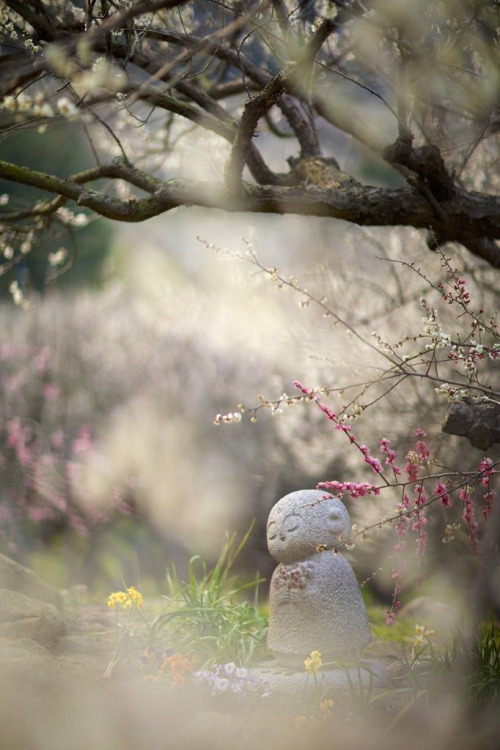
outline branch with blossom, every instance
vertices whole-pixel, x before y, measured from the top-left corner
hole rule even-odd
[[[500,393],[489,384],[490,371],[485,365],[495,362],[500,355],[500,341],[495,316],[486,314],[482,307],[475,311],[467,279],[442,251],[438,251],[441,261],[441,280],[432,280],[415,264],[402,261],[403,268],[427,283],[429,294],[437,294],[438,301],[455,311],[460,325],[451,335],[446,329],[444,315],[421,292],[418,303],[422,311],[421,330],[390,342],[376,331],[370,339],[330,306],[326,298],[315,294],[300,284],[297,278],[280,273],[276,267],[268,267],[259,260],[251,244],[247,242],[246,253],[240,257],[257,268],[257,274],[267,276],[275,290],[289,289],[300,296],[300,309],[315,307],[321,311],[324,319],[342,327],[366,349],[382,358],[382,372],[371,380],[339,387],[308,387],[299,381],[293,382],[299,396],[286,393],[274,401],[259,393],[259,405],[248,408],[239,403],[237,412],[216,416],[215,423],[240,421],[247,415],[255,423],[259,411],[263,409],[274,415],[281,414],[285,408],[301,404],[316,406],[337,432],[343,434],[349,445],[377,477],[377,482],[334,479],[317,483],[317,489],[354,500],[370,496],[375,498],[387,490],[398,495],[393,514],[355,531],[345,545],[349,550],[359,538],[364,539],[373,530],[391,525],[396,537],[390,557],[393,585],[392,600],[386,622],[392,624],[400,607],[410,548],[414,550],[414,562],[418,570],[418,585],[424,581],[427,556],[429,511],[437,504],[455,517],[443,528],[443,543],[451,542],[458,528],[462,527],[469,538],[473,554],[478,554],[482,528],[490,515],[495,499],[494,483],[498,476],[500,462],[484,456],[474,468],[460,467],[450,470],[434,456],[423,428],[417,428],[414,445],[405,451],[403,460],[399,461],[394,441],[385,436],[379,439],[380,458],[354,432],[352,423],[382,401],[404,382],[417,379],[432,384],[432,393],[445,394],[452,404],[466,398],[480,404],[500,404]],[[343,395],[347,389],[354,389],[355,395],[337,411],[326,402],[331,394]],[[477,510],[478,502],[482,505],[480,517]]]
[[[346,547],[352,549],[355,537],[365,538],[369,530],[393,523],[396,540],[392,553],[394,586],[391,606],[387,614],[386,623],[391,626],[401,605],[400,596],[403,590],[403,573],[406,567],[405,553],[409,530],[415,534],[415,558],[420,569],[419,586],[425,578],[425,556],[427,544],[427,509],[438,501],[446,508],[451,508],[451,496],[456,490],[463,507],[461,517],[470,537],[474,554],[478,554],[479,546],[478,532],[479,526],[475,519],[475,508],[472,496],[473,486],[483,486],[484,521],[489,517],[496,492],[492,489],[492,481],[495,475],[500,473],[495,467],[500,463],[484,457],[476,471],[467,473],[455,472],[446,484],[442,481],[447,473],[420,475],[420,469],[432,463],[430,450],[426,441],[426,432],[420,428],[416,432],[417,439],[415,449],[407,452],[405,459],[406,482],[400,479],[402,472],[396,464],[396,452],[392,449],[388,438],[381,438],[380,451],[386,456],[385,464],[391,467],[394,478],[390,483],[382,474],[384,469],[380,461],[372,456],[369,447],[358,443],[348,428],[341,430],[348,435],[349,443],[355,445],[364,457],[364,461],[384,480],[385,484],[378,486],[365,482],[361,483],[332,481],[318,483],[317,488],[343,497],[346,493],[353,499],[370,495],[379,495],[382,490],[389,487],[402,492],[402,500],[396,504],[396,515],[355,532],[346,542]],[[313,400],[326,417],[335,424],[335,429],[343,428],[335,413],[321,402],[316,394]],[[431,480],[437,482],[431,495],[427,494],[426,485]],[[296,385],[303,394],[310,396],[311,392],[297,381]],[[408,488],[412,487],[412,498]]]
[[[466,315],[472,324],[463,336],[451,335],[443,329],[437,308],[429,304],[425,297],[420,296],[418,303],[424,313],[421,320],[422,330],[412,334],[406,334],[392,343],[374,331],[370,337],[362,333],[343,316],[334,310],[326,297],[316,295],[301,283],[295,275],[285,275],[261,262],[251,242],[245,239],[246,251],[242,254],[231,254],[213,244],[199,238],[207,250],[223,255],[228,255],[249,263],[258,269],[256,273],[267,276],[273,287],[278,290],[288,289],[300,296],[299,306],[303,309],[315,307],[321,311],[324,320],[342,328],[368,351],[376,353],[382,360],[381,374],[372,379],[334,387],[326,386],[318,387],[299,397],[285,393],[274,399],[258,394],[259,405],[250,408],[238,403],[237,411],[217,415],[214,419],[215,424],[237,422],[247,414],[254,423],[260,410],[265,409],[274,416],[281,414],[284,408],[295,406],[303,400],[312,400],[317,393],[327,395],[336,393],[342,396],[347,392],[355,392],[339,411],[338,418],[341,423],[346,418],[355,419],[409,380],[426,380],[432,383],[437,394],[446,396],[450,403],[468,398],[479,404],[500,404],[500,392],[481,377],[481,368],[486,373],[485,365],[500,358],[500,335],[494,314],[487,317],[483,308],[474,313],[470,294],[465,288],[465,281],[457,268],[451,264],[451,258],[439,250],[444,277],[443,282],[430,280],[422,269],[410,262],[390,260],[391,263],[399,263],[412,273],[416,274],[449,305],[459,306],[458,315]],[[456,290],[454,294],[443,292],[449,287]]]

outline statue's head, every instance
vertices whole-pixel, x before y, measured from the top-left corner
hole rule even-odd
[[[351,523],[347,509],[338,498],[318,490],[303,490],[287,494],[273,506],[268,519],[267,530],[268,549],[275,559],[283,563],[289,563],[309,557],[318,551],[332,549],[348,539],[351,532]]]

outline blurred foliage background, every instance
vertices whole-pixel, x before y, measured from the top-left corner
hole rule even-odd
[[[285,493],[326,480],[371,481],[370,471],[318,411],[303,404],[274,417],[262,409],[256,422],[214,426],[215,415],[260,405],[259,394],[270,400],[294,393],[293,380],[336,388],[335,409],[350,399],[352,384],[375,381],[384,370],[373,333],[390,342],[422,331],[421,296],[433,306],[438,298],[422,278],[400,263],[413,262],[434,280],[442,276],[441,257],[428,251],[423,234],[405,227],[364,229],[329,219],[227,213],[184,207],[140,225],[115,225],[88,215],[88,226],[41,233],[36,252],[0,280],[0,548],[30,566],[61,588],[82,582],[105,591],[131,579],[147,591],[163,590],[166,566],[174,560],[181,572],[194,552],[215,561],[228,533],[247,530],[252,517],[257,521],[239,561],[242,571],[260,570],[267,578],[275,564],[266,551],[265,524],[270,507]],[[356,421],[356,436],[375,450],[381,437],[388,436],[402,461],[418,427],[426,429],[433,456],[446,466],[476,469],[483,455],[465,440],[442,434],[439,425],[447,405],[429,382],[412,379],[382,397],[383,387],[373,393],[373,406]],[[3,133],[0,156],[63,177],[86,166],[94,148],[103,148],[103,129],[93,145],[81,123],[56,120],[42,133],[19,124]],[[477,569],[465,531],[456,528],[454,544],[442,545],[446,524],[460,522],[460,506],[448,513],[436,507],[429,519],[429,590],[465,589]],[[174,128],[170,151],[160,143],[161,159],[167,154],[166,172],[203,180],[219,179],[229,146],[200,128],[191,127],[180,139]],[[394,542],[390,528],[382,525],[350,553],[359,578],[367,580],[373,596],[388,602],[392,584],[389,558]],[[326,151],[334,153],[348,173],[371,184],[398,185],[403,179],[351,138],[328,125],[322,134]],[[496,271],[456,246],[454,261],[465,275],[475,306],[496,313],[498,306]],[[265,268],[277,267],[285,279],[294,276],[321,301],[324,297],[343,326],[336,323],[298,291],[279,288],[245,256],[250,241]],[[126,123],[119,136],[129,145],[146,149],[169,130],[156,114],[140,125]],[[357,524],[371,524],[391,513],[398,498],[386,493],[383,498],[349,501],[349,511]],[[273,168],[282,169],[295,144],[286,138],[268,141],[263,133],[258,145]],[[70,270],[47,286],[53,270],[47,258],[62,246],[74,262]],[[21,207],[39,196],[29,188],[1,183],[0,191],[10,192],[9,206]],[[443,305],[439,311],[442,328],[456,334],[462,323]],[[14,278],[22,285],[28,305],[16,308],[8,290]],[[489,158],[487,150],[476,149],[478,176]],[[377,117],[377,101],[364,93],[366,111]],[[349,101],[355,87],[342,78],[342,100]],[[496,362],[485,362],[486,379],[498,376]],[[361,343],[353,332],[374,343],[374,349]]]
[[[0,295],[4,297],[9,294],[8,289],[13,279],[17,279],[22,286],[27,284],[36,292],[43,295],[48,280],[54,271],[48,260],[49,254],[64,246],[74,265],[58,279],[58,286],[75,288],[86,286],[95,286],[102,283],[103,271],[111,246],[112,229],[111,222],[102,218],[92,220],[78,231],[77,238],[61,227],[59,233],[41,234],[37,243],[37,252],[27,255],[25,261],[0,278]],[[62,178],[82,170],[88,163],[90,144],[83,134],[82,130],[66,120],[60,120],[41,132],[31,127],[18,127],[12,132],[8,129],[0,140],[0,159],[6,159]],[[0,180],[0,193],[9,193],[9,206],[20,208],[35,200],[48,197],[46,193],[35,188]]]
[[[215,414],[259,405],[258,393],[270,399],[294,392],[293,381],[340,386],[372,379],[380,369],[379,357],[291,290],[279,289],[245,257],[247,239],[266,266],[279,266],[284,275],[296,274],[304,286],[327,298],[338,314],[368,337],[374,329],[387,339],[421,327],[420,296],[428,291],[414,272],[396,270],[388,258],[415,258],[439,274],[439,260],[424,250],[416,230],[357,230],[332,221],[291,217],[245,217],[185,208],[141,226],[120,227],[108,234],[103,257],[87,235],[98,266],[87,276],[76,269],[41,295],[31,293],[28,309],[20,309],[5,297],[1,305],[2,471],[2,550],[31,565],[60,588],[83,582],[104,591],[132,580],[148,593],[163,590],[167,565],[173,561],[182,573],[193,552],[215,561],[228,532],[246,530],[253,517],[257,522],[238,562],[241,572],[270,574],[275,564],[266,549],[265,524],[270,507],[285,493],[328,479],[371,481],[370,471],[317,410],[303,404],[275,416],[262,409],[255,424],[245,417],[240,424],[213,425]],[[433,452],[441,461],[475,468],[483,455],[463,440],[440,433],[439,421],[446,407],[428,383],[414,380],[386,396],[379,406],[356,422],[356,435],[375,450],[381,435],[389,436],[400,457],[413,445],[415,428],[425,427]],[[465,532],[457,531],[454,544],[441,544],[449,514],[437,508],[430,516],[429,591],[440,592],[472,579],[475,569]],[[392,532],[387,526],[371,534],[349,554],[357,572],[378,600],[390,600]],[[373,523],[392,510],[396,496],[349,501],[349,512],[357,523]],[[27,432],[22,440],[29,457],[20,461],[11,422],[17,417]],[[487,270],[480,267],[474,290],[488,304]],[[220,249],[208,250],[200,237]]]

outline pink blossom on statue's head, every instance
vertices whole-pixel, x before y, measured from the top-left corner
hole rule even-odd
[[[322,482],[317,485],[317,489],[326,490],[334,494],[340,494],[349,493],[352,499],[354,499],[368,495],[380,495],[380,488],[365,482],[360,483],[350,482],[328,481],[326,482]]]

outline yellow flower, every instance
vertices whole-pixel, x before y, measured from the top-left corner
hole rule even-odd
[[[329,698],[331,699],[326,699],[320,702],[320,710],[324,718],[325,718],[331,714],[334,703],[333,699]]]
[[[143,604],[143,595],[135,589],[136,588],[132,586],[127,589],[127,592],[121,591],[111,593],[107,601],[107,605],[110,609],[114,609],[117,605],[125,608],[129,608],[133,606],[136,608],[140,608]]]
[[[415,625],[415,635],[413,643],[413,646],[416,647],[424,645],[425,643],[429,643],[430,639],[435,635],[435,631],[431,629],[428,629],[421,625]]]
[[[127,594],[122,591],[117,592],[112,592],[108,599],[107,604],[109,608],[114,609],[116,605],[124,606],[127,599]]]
[[[322,661],[320,651],[315,650],[310,653],[308,658],[304,661],[304,665],[306,670],[309,674],[316,675],[322,665]]]
[[[137,608],[141,608],[143,604],[143,595],[132,586],[127,589],[127,594],[129,598],[127,602],[124,606],[128,607],[133,605]]]
[[[295,727],[296,729],[300,729],[305,726],[310,722],[310,719],[305,715],[296,715],[294,723],[295,723]]]

